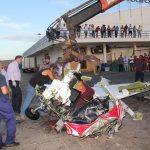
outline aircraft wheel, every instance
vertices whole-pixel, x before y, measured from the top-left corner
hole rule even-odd
[[[40,116],[39,112],[34,110],[33,108],[27,108],[25,112],[25,114],[29,119],[34,120],[38,120]]]

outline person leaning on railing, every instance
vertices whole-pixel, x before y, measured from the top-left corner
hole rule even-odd
[[[100,27],[98,25],[95,30],[96,38],[98,38],[98,32],[100,31]]]
[[[137,30],[138,36],[138,38],[141,38],[142,26],[140,24]]]
[[[93,24],[91,25],[92,24],[88,25],[86,23],[83,27],[83,29],[81,25],[75,27],[76,35],[77,38],[81,38],[79,37],[84,36],[84,38],[90,37],[93,38],[98,38],[100,34],[101,38],[104,38],[109,37],[107,38],[113,37],[117,38],[119,34],[121,38],[125,37],[126,39],[127,35],[130,37],[137,38],[135,37],[141,38],[142,34],[141,36],[142,31],[142,27],[140,24],[138,28],[134,25],[132,28],[132,26],[124,25],[126,26],[121,25],[120,29],[119,26],[115,26],[111,27],[109,24],[107,28],[106,29],[106,25],[98,26],[95,29]],[[58,26],[54,29],[56,33],[56,37],[58,40],[61,36],[66,37],[67,37],[69,33],[65,25],[61,28]],[[47,32],[46,37],[49,38],[50,31],[48,29]],[[149,36],[149,32],[145,32],[147,36],[148,34]]]
[[[135,25],[134,24],[133,31],[133,38],[136,38],[136,32],[137,30]]]

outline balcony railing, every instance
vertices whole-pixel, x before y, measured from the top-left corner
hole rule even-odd
[[[110,37],[108,37],[108,33],[107,31],[103,33],[103,36],[101,32],[101,31],[96,32],[98,33],[94,32],[92,35],[92,31],[88,31],[87,33],[87,37],[85,37],[85,35],[84,30],[81,30],[79,34],[77,32],[76,37],[76,38],[150,38],[150,31],[142,31],[141,30],[140,35],[137,31],[134,35],[132,31],[132,36],[127,32],[126,36],[125,37],[125,33],[120,33],[122,32],[118,31],[117,37],[115,37],[115,32],[111,32],[111,33]],[[64,34],[62,33],[66,31],[61,31],[61,34]],[[68,33],[66,30],[67,34],[68,36]]]

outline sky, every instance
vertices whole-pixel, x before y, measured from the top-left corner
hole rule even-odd
[[[87,1],[88,0],[0,0],[0,60],[4,60],[13,59],[17,55],[21,55],[44,35],[47,28],[53,21],[68,11],[83,3]],[[109,13],[116,12],[120,10],[139,8],[139,4],[135,3],[130,4],[130,3],[126,1],[112,8],[106,12],[104,13]],[[149,4],[142,4],[142,6],[146,6]],[[41,33],[41,36],[38,35],[38,33]]]

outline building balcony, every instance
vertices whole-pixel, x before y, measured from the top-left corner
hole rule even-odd
[[[141,33],[141,37],[138,37],[136,33],[136,37],[129,37],[128,33],[126,37],[127,38],[121,36],[119,33],[116,39],[112,33],[112,37],[108,38],[107,36],[107,34],[105,38],[103,38],[101,37],[101,33],[99,32],[97,37],[93,38],[95,37],[90,36],[89,32],[87,36],[85,39],[84,31],[81,31],[80,33],[80,37],[77,37],[76,39],[77,43],[82,44],[92,44],[97,43],[101,44],[106,43],[113,43],[117,44],[122,43],[126,44],[127,43],[141,43],[139,44],[145,43],[149,43],[150,41],[150,31],[142,31]],[[45,36],[37,42],[25,52],[24,52],[23,56],[26,57],[31,56],[40,51],[46,49],[46,48],[56,44],[59,44],[61,40],[62,41],[65,39],[60,38],[59,41],[49,41],[49,39]],[[61,34],[62,35],[64,31],[62,31]],[[67,34],[68,36],[68,33],[66,30]]]

